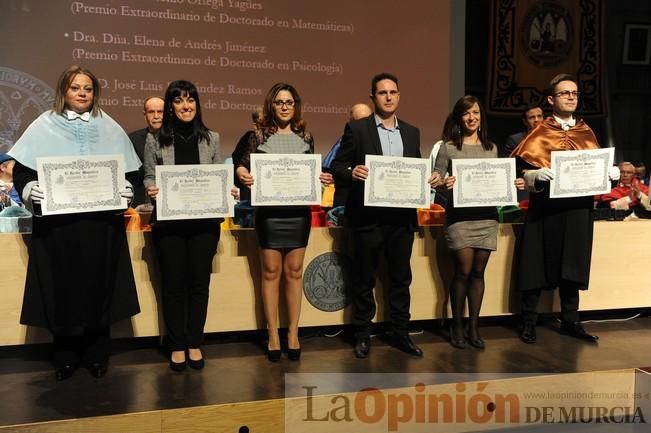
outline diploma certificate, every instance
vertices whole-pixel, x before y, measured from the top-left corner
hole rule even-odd
[[[123,167],[123,157],[120,153],[113,155],[104,155],[37,158],[37,167],[39,186],[44,190],[45,198],[41,202],[41,210],[43,215],[65,214],[126,209],[127,201],[121,197],[120,192],[126,185]]]
[[[517,205],[517,193],[515,185],[516,173],[515,158],[480,158],[476,159],[452,159],[452,171],[456,180],[452,191],[454,207],[465,207],[498,206]]]
[[[256,153],[251,155],[251,174],[255,181],[251,189],[251,202],[253,206],[320,205],[321,201],[322,188],[319,179],[321,171],[321,155],[303,154],[274,154]]]
[[[365,163],[369,171],[364,188],[364,206],[373,206],[403,208],[430,208],[430,186],[427,182],[430,172],[430,159],[366,155]]]
[[[595,195],[608,193],[611,189],[611,184],[608,175],[608,169],[613,165],[615,148],[604,148],[602,149],[567,151],[557,151],[551,152],[551,169],[555,177],[550,182],[550,198],[560,198]]]
[[[156,185],[160,188],[156,203],[157,220],[178,220],[227,217],[234,215],[234,200],[230,193],[233,182],[234,170],[232,164],[196,164],[192,165],[156,165]]]

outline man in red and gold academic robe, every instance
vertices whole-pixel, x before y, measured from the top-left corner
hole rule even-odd
[[[593,196],[550,199],[549,194],[549,181],[554,178],[550,165],[552,151],[597,149],[600,145],[590,127],[582,120],[578,120],[573,116],[578,104],[579,94],[576,81],[569,75],[562,74],[553,78],[550,83],[548,101],[554,112],[539,125],[517,146],[511,155],[517,158],[518,167],[530,193],[529,207],[516,252],[516,286],[521,293],[521,307],[524,324],[520,337],[526,343],[534,343],[536,339],[537,305],[542,290],[559,288],[561,304],[561,333],[595,343],[599,337],[587,333],[579,321],[579,291],[588,289],[593,235]],[[617,177],[613,171],[609,176]]]

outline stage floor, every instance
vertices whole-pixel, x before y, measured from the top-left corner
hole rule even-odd
[[[398,351],[380,336],[373,338],[370,357],[360,360],[353,356],[350,339],[342,334],[328,337],[324,334],[336,332],[338,328],[305,329],[302,341],[303,353],[300,362],[288,361],[284,353],[280,363],[269,363],[263,353],[259,334],[247,333],[209,335],[204,350],[207,365],[203,371],[188,370],[182,373],[171,372],[156,339],[136,339],[116,341],[109,371],[104,379],[93,379],[85,369],[79,369],[71,379],[56,383],[48,357],[49,345],[0,347],[0,426],[219,404],[284,398],[284,373],[524,373],[533,375],[541,373],[570,373],[651,366],[651,317],[645,317],[632,320],[585,324],[587,330],[600,336],[599,344],[586,343],[559,334],[557,324],[552,321],[538,327],[538,343],[528,346],[519,340],[511,317],[486,319],[481,331],[488,347],[483,351],[470,348],[463,350],[453,349],[447,342],[447,334],[438,321],[415,322],[413,327],[423,329],[412,338],[424,351],[424,358],[415,358]]]

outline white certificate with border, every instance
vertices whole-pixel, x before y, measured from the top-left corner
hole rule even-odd
[[[106,155],[51,157],[36,158],[39,185],[44,191],[45,198],[41,202],[41,211],[43,215],[66,214],[127,209],[127,200],[121,197],[120,192],[125,186],[124,160],[122,154]]]
[[[234,200],[230,193],[233,183],[234,170],[232,164],[192,164],[190,165],[157,165],[155,169],[156,186],[160,189],[156,200],[156,216],[158,220],[179,220],[228,217],[234,215]]]
[[[615,148],[566,151],[551,151],[551,167],[554,177],[550,182],[550,198],[561,198],[596,195],[611,192],[611,183],[608,176],[609,167],[613,166]]]
[[[455,183],[452,192],[454,207],[472,207],[517,205],[517,189],[515,185],[516,173],[515,158],[478,158],[476,159],[452,159],[452,172],[455,177]]]
[[[255,180],[251,190],[251,205],[256,206],[316,205],[321,205],[322,188],[319,178],[321,171],[321,154],[277,154],[255,153],[250,155],[251,159],[251,174]]]
[[[422,158],[414,158],[371,155],[366,155],[365,164],[369,171],[364,187],[364,206],[371,206],[401,208],[430,208],[430,186],[427,181],[431,173],[430,160]]]

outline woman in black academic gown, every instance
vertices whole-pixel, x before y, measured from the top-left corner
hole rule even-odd
[[[40,216],[40,203],[45,197],[36,172],[36,159],[40,157],[122,154],[124,158],[124,176],[134,179],[140,164],[126,133],[98,106],[100,86],[94,74],[82,67],[72,66],[62,73],[58,81],[53,109],[42,114],[28,128],[10,152],[17,161],[14,171],[15,184],[25,203],[34,210],[33,231],[29,245],[29,259],[21,319],[22,324],[48,328],[53,335],[56,379],[63,380],[71,376],[80,365],[85,365],[94,377],[103,377],[107,371],[110,352],[109,333],[111,323],[131,317],[139,312],[139,308],[127,242],[122,211],[85,212],[46,216]],[[134,196],[128,180],[127,185],[120,193],[125,199]]]

